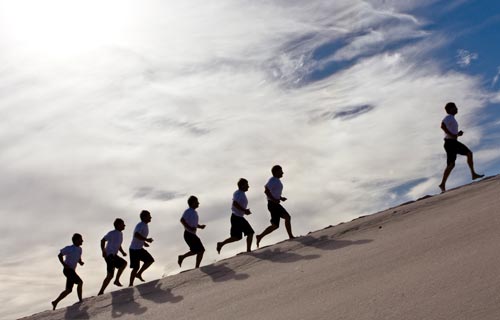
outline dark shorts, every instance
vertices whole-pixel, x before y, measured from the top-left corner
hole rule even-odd
[[[120,269],[126,267],[127,263],[125,260],[117,255],[108,255],[105,259],[107,266],[107,273],[113,275],[114,273],[114,269]]]
[[[70,292],[75,284],[77,284],[78,285],[83,283],[83,282],[74,269],[66,268],[64,268],[63,273],[66,277],[67,278],[66,283],[66,290],[70,290]]]
[[[237,215],[232,214],[231,217],[231,228],[230,233],[231,237],[241,239],[243,234],[246,236],[253,234],[254,234],[254,231],[247,220],[243,217],[235,216]]]
[[[129,249],[130,255],[130,268],[134,269],[138,269],[140,266],[140,261],[144,262],[145,263],[152,263],[155,261],[154,259],[149,252],[142,248],[143,249]]]
[[[270,219],[271,224],[275,225],[275,226],[279,227],[281,218],[285,219],[289,219],[290,217],[289,213],[285,210],[285,208],[278,203],[272,202],[273,201],[268,201],[268,210],[270,211],[271,215],[271,221]]]
[[[466,146],[457,140],[453,139],[445,139],[444,146],[447,156],[447,163],[448,165],[453,164],[455,163],[457,156],[457,154],[464,155],[471,153],[470,149]]]
[[[190,251],[197,254],[205,251],[205,249],[201,241],[197,235],[192,233],[185,230],[184,233],[184,238],[185,242],[189,245]]]

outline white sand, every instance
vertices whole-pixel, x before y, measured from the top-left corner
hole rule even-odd
[[[476,320],[500,319],[500,175],[442,194],[309,234],[293,241],[287,241],[221,261],[215,264],[127,289],[87,299],[82,303],[68,308],[40,313],[24,319],[137,319],[239,319],[319,319],[386,320],[416,319]]]

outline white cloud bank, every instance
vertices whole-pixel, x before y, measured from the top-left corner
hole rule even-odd
[[[150,250],[157,261],[145,276],[148,280],[178,271],[175,256],[186,251],[179,219],[190,193],[200,198],[200,220],[208,226],[199,233],[208,250],[203,261],[208,264],[218,258],[214,244],[228,236],[231,195],[240,176],[250,181],[249,202],[254,214],[248,218],[258,233],[269,223],[263,188],[272,165],[279,163],[284,167],[285,204],[292,216],[295,233],[302,234],[432,192],[445,164],[439,125],[446,101],[454,100],[459,107],[458,120],[466,133],[462,140],[474,150],[483,133],[475,124],[475,116],[486,102],[478,79],[454,72],[444,72],[422,52],[435,35],[427,33],[418,18],[403,12],[419,5],[408,0],[404,8],[360,1],[223,1],[145,2],[118,1],[108,6],[95,1],[75,2],[75,8],[63,1],[1,1],[1,13],[0,56],[3,62],[0,77],[0,107],[3,123],[0,129],[1,215],[5,218],[0,230],[4,237],[0,264],[2,308],[0,318],[9,318],[47,309],[51,300],[63,289],[64,280],[56,257],[58,250],[69,243],[72,232],[83,233],[85,266],[78,269],[85,282],[84,296],[96,294],[106,269],[99,253],[99,240],[111,227],[116,216],[126,220],[125,249],[142,208],[152,211],[151,235],[155,240]],[[456,185],[469,180],[458,164],[449,184]],[[225,247],[221,258],[243,250],[244,242]],[[281,228],[263,241],[265,245],[286,237]],[[418,178],[424,182],[400,194],[398,187]],[[61,302],[61,307],[75,302],[73,294]],[[37,7],[37,16],[25,10],[27,4]],[[481,156],[477,156],[478,168],[481,172]],[[187,260],[184,266],[191,267],[195,262]],[[487,156],[500,153],[493,148]]]

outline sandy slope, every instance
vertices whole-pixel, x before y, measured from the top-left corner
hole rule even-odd
[[[474,320],[500,319],[500,183],[498,176],[435,196],[312,233],[293,241],[287,241],[246,254],[242,254],[202,268],[101,296],[86,299],[84,303],[64,309],[36,314],[25,319],[153,319],[348,319],[358,320],[421,319]]]

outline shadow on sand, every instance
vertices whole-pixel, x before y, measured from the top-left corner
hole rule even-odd
[[[307,235],[307,236],[300,237],[293,240],[300,243],[305,246],[312,247],[323,250],[335,250],[343,248],[348,246],[355,245],[361,245],[369,243],[374,240],[367,239],[351,241],[352,240],[337,240],[332,237],[328,236],[322,236],[318,238],[311,236]]]
[[[283,251],[279,249],[269,249],[259,252],[253,252],[252,255],[257,258],[263,260],[267,260],[272,262],[281,263],[291,263],[303,260],[309,260],[316,259],[320,257],[320,255],[314,254],[306,255],[302,255],[289,251]]]
[[[90,317],[87,311],[90,308],[82,303],[77,303],[73,305],[66,308],[65,319],[90,319]]]
[[[249,278],[248,274],[241,273],[239,274],[232,269],[226,266],[229,265],[225,262],[217,265],[209,265],[201,267],[199,270],[211,277],[213,282],[219,282],[231,280],[244,280]]]
[[[167,303],[176,303],[183,300],[183,296],[175,296],[170,289],[163,289],[159,279],[143,284],[139,285],[134,288],[127,288],[119,291],[111,292],[112,298],[112,310],[111,314],[114,319],[126,315],[131,315],[138,316],[142,315],[147,311],[147,307],[140,305],[133,296],[136,288],[140,297],[144,299],[158,304]]]
[[[138,290],[141,297],[145,299],[159,304],[164,303],[177,303],[183,300],[183,296],[175,296],[170,288],[163,289],[159,279],[143,284],[137,286],[137,290]]]
[[[124,315],[134,315],[138,316],[144,314],[147,310],[147,308],[142,306],[134,300],[134,287],[112,292],[111,291],[112,300],[111,307],[112,305],[111,316],[114,318],[120,317]]]

